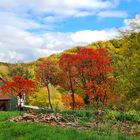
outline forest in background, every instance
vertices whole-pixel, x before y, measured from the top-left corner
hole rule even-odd
[[[124,110],[140,110],[140,76],[140,39],[139,26],[135,24],[135,27],[132,27],[132,30],[120,32],[120,36],[118,39],[114,39],[106,41],[99,41],[95,43],[90,44],[84,47],[89,49],[90,48],[94,50],[100,49],[104,49],[108,51],[107,54],[110,59],[111,63],[112,71],[110,75],[109,75],[112,79],[109,91],[113,96],[112,100],[106,105],[113,109]],[[58,64],[62,55],[67,54],[76,54],[80,48],[83,48],[78,46],[65,51],[60,54],[55,54],[45,58],[41,58],[36,61],[28,63],[22,63],[12,64],[4,63],[0,63],[0,76],[10,81],[13,76],[20,76],[26,78],[24,79],[36,80],[36,72],[39,66],[43,63],[48,61],[55,64],[59,68],[57,68],[52,65],[52,69],[60,69]],[[65,86],[61,86],[61,83],[56,83],[52,81],[49,84],[52,107],[62,109],[62,98],[67,102],[63,97],[71,98],[67,96],[71,93],[70,89]],[[28,104],[40,106],[45,107],[49,106],[49,102],[46,93],[48,94],[47,88],[39,85],[38,88],[27,100]],[[86,94],[84,93],[82,89],[76,87],[75,92],[76,97],[77,96],[75,100],[85,99]],[[52,75],[55,80],[56,75]],[[83,102],[79,100],[80,104]],[[100,106],[103,103],[101,102]],[[92,105],[96,106],[97,104]],[[64,83],[67,81],[63,81]],[[65,78],[65,71],[64,76]]]

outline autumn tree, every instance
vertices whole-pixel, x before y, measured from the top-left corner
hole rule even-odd
[[[81,88],[85,94],[87,96],[85,97],[90,99],[90,102],[96,101],[97,103],[101,102],[105,104],[105,103],[107,100],[110,87],[111,78],[109,78],[109,75],[112,71],[111,61],[107,50],[102,48],[94,49],[90,48],[82,47],[74,54],[63,54],[60,59],[60,67],[63,71],[62,77],[64,76],[63,80],[65,79],[64,85],[71,91],[73,99],[73,107],[75,103],[75,101],[74,94],[77,88]]]
[[[22,103],[24,99],[25,95],[29,95],[34,91],[35,87],[35,85],[33,81],[31,80],[24,79],[23,77],[18,76],[14,76],[11,81],[9,81],[2,79],[3,83],[1,87],[2,93],[3,94],[8,94],[16,96],[20,99],[19,100],[18,106],[21,111],[22,109]]]
[[[52,110],[53,108],[51,101],[50,90],[49,86],[50,84],[55,85],[57,84],[57,75],[59,71],[57,64],[55,61],[47,60],[43,62],[38,66],[36,73],[36,77],[37,81],[38,81],[42,84],[41,85],[47,88],[48,94],[47,93],[48,97],[49,105]]]
[[[119,105],[123,106],[120,108],[127,109],[134,108],[138,110],[140,109],[140,103],[139,105],[140,99],[140,93],[139,95],[140,87],[140,76],[139,78],[140,72],[140,49],[140,33],[133,33],[126,35],[127,34],[127,30],[125,34],[125,35],[122,39],[118,40],[115,41],[118,42],[121,44],[116,50],[116,51],[113,56],[113,64],[115,68],[114,76],[116,80],[116,82],[114,88],[115,92],[122,97]],[[115,47],[116,47],[115,43],[114,46]]]
[[[77,78],[76,80],[76,70],[74,66],[74,62],[75,56],[74,54],[63,54],[60,59],[59,64],[59,65],[61,69],[61,74],[59,75],[60,79],[60,84],[65,90],[66,88],[66,90],[71,92],[72,102],[72,108],[74,111],[75,107],[75,96],[76,82]]]
[[[102,48],[93,49],[89,48],[80,48],[76,55],[75,66],[78,72],[78,76],[81,82],[82,86],[82,87],[90,98],[90,102],[91,100],[95,100],[97,103],[101,101],[103,103],[105,103],[105,100],[107,100],[107,92],[108,92],[109,92],[110,82],[109,73],[113,72],[112,71],[111,61],[107,50]],[[107,91],[107,88],[109,90]],[[100,86],[100,91],[99,89]],[[98,90],[98,95],[97,93]]]

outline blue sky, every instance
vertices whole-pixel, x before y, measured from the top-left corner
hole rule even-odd
[[[54,53],[58,53],[66,49],[73,47],[77,45],[84,45],[101,40],[107,40],[113,38],[117,36],[117,28],[128,28],[129,19],[135,19],[136,15],[140,14],[140,0],[29,0],[0,0],[0,51],[0,61],[6,62],[27,61],[31,61],[41,57],[47,56]]]
[[[63,21],[59,26],[55,28],[55,31],[70,32],[72,31],[73,32],[81,30],[99,30],[113,28],[118,28],[124,26],[125,26],[124,21],[124,19],[130,18],[134,18],[136,14],[140,13],[140,1],[136,0],[126,1],[128,0],[122,0],[121,3],[114,9],[121,13],[122,12],[126,13],[125,15],[119,16],[112,15],[112,17],[107,17],[107,14],[106,17],[91,16],[87,16],[79,18],[70,18]]]

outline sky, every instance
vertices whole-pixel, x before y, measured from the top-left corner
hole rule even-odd
[[[84,45],[101,40],[106,40],[114,38],[119,34],[117,32],[118,28],[127,28],[129,19],[136,18],[136,15],[140,14],[140,0],[0,0],[0,62],[9,62],[14,63],[19,62],[28,62],[33,61],[41,57],[45,57],[54,53],[58,53],[75,46]]]

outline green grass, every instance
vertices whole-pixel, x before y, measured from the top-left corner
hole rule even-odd
[[[106,121],[111,120],[121,121],[123,122],[127,121],[131,122],[138,123],[140,122],[140,111],[131,110],[126,112],[124,111],[119,111],[107,109],[102,109],[102,113],[103,112],[100,116],[101,119]],[[58,111],[56,110],[52,111],[54,110],[42,109],[38,110],[37,114],[38,113],[45,113],[43,114],[48,113],[59,113],[63,115],[63,116],[67,118],[68,117],[72,117],[76,119],[81,122],[86,123],[94,119],[96,119],[97,116],[95,114],[95,110],[91,109],[87,109],[83,108],[85,109],[74,110],[76,111],[70,110]]]
[[[6,112],[0,111],[0,121],[3,121],[9,119],[11,117],[18,116],[22,114],[23,114],[23,112],[15,111],[11,112],[13,111],[9,112]]]
[[[106,127],[104,129],[96,128],[89,130],[84,131],[73,129],[67,129],[50,126],[44,123],[32,123],[26,122],[22,123],[10,122],[6,121],[8,118],[22,114],[21,112],[0,112],[0,140],[139,140],[139,138],[135,137],[127,136],[123,135],[111,130],[110,128]],[[75,115],[81,117],[90,118],[89,115],[94,115],[92,114],[86,113],[86,116],[83,110],[81,111],[74,112],[68,111],[62,113],[65,115],[71,115],[69,114]]]
[[[63,116],[68,118],[71,117],[75,118],[76,120],[82,124],[84,124],[91,121],[92,120],[96,118],[95,114],[93,110],[89,110],[81,109],[79,110],[74,111],[70,110],[66,110],[61,112],[61,113]]]
[[[38,123],[18,123],[4,122],[0,122],[0,140],[138,140],[137,138],[133,138],[120,135],[114,133],[114,134],[109,132],[103,131],[90,130],[86,131],[81,131],[74,129],[64,129],[50,126]]]

